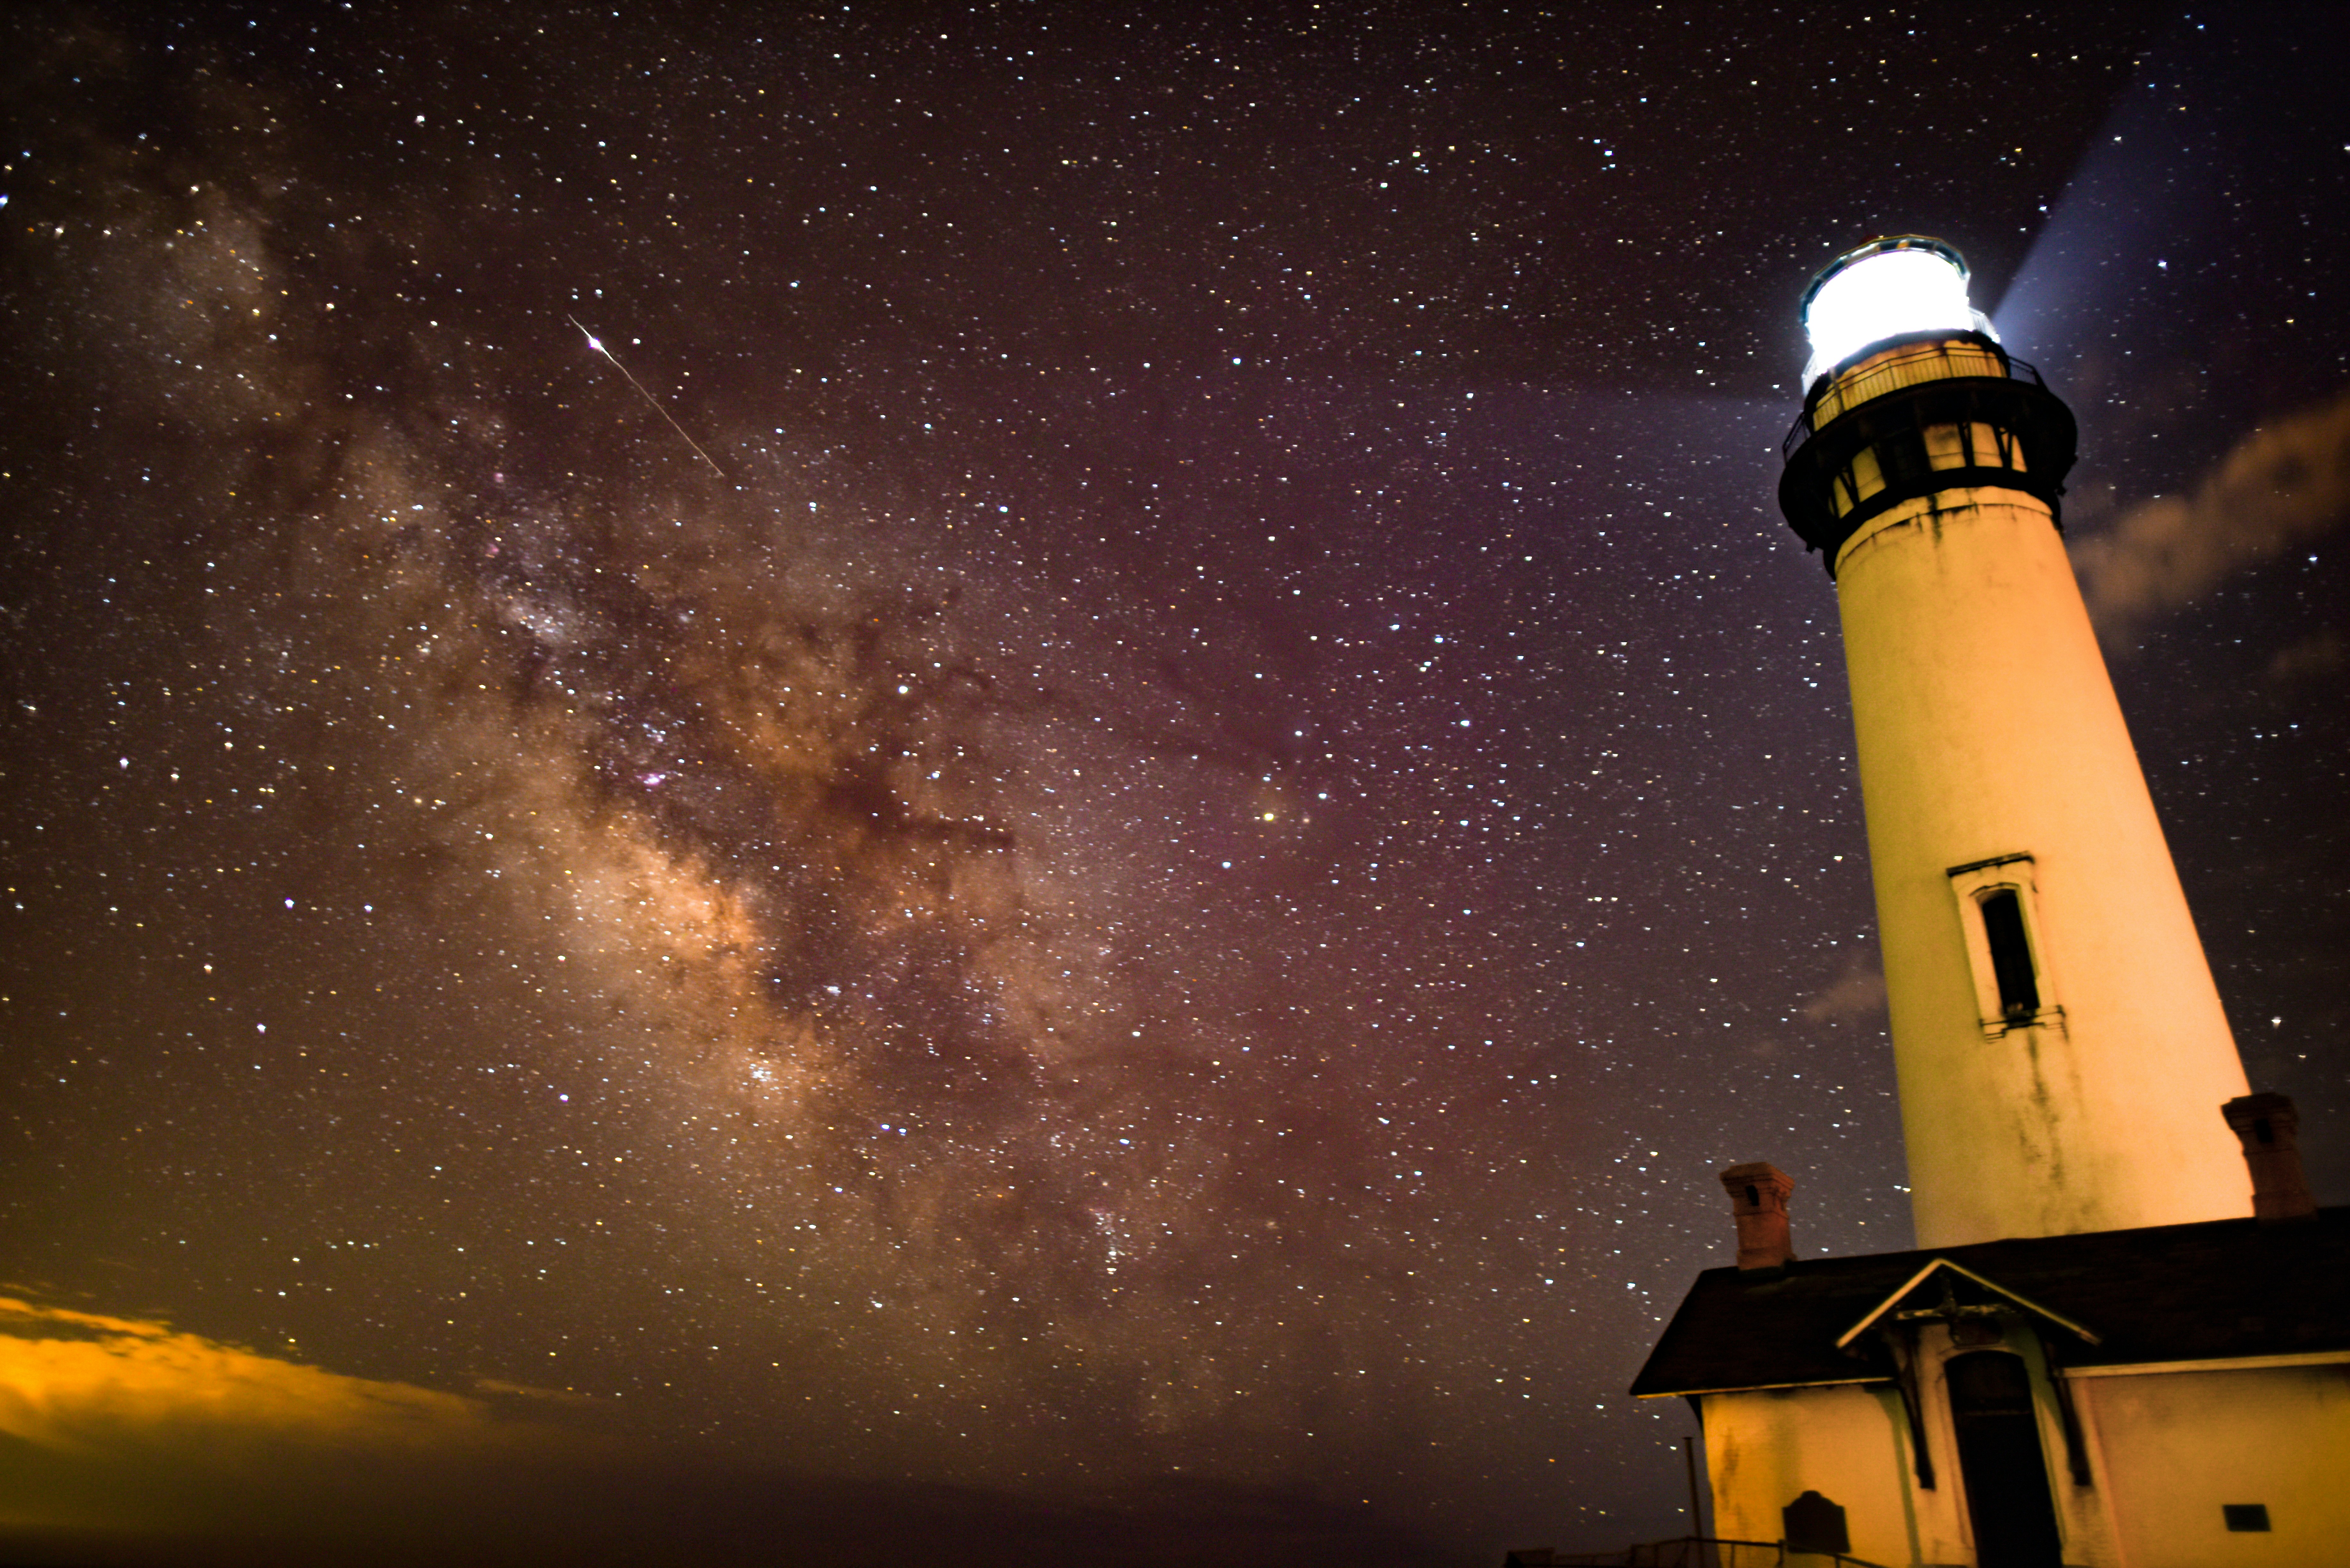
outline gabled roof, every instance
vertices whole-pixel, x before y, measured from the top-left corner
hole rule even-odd
[[[1952,1277],[1940,1280],[1948,1299],[1956,1303],[1955,1282],[1960,1278],[1978,1288],[1970,1293],[1988,1297],[1987,1306],[1994,1310],[2016,1311],[2037,1318],[2093,1346],[2101,1337],[2087,1328],[1939,1254],[1836,1338],[1836,1348],[1847,1352],[1864,1333],[1918,1297],[1921,1289],[1945,1274]]]
[[[1800,1261],[1779,1272],[1711,1269],[1699,1276],[1630,1390],[1642,1397],[1890,1379],[1895,1371],[1875,1329],[1887,1317],[1948,1288],[1963,1307],[2019,1313],[2064,1342],[2064,1362],[2071,1368],[2350,1351],[2350,1207],[2336,1207],[2306,1220],[2264,1226],[2249,1219],[2130,1231],[2003,1240],[1955,1248]]]

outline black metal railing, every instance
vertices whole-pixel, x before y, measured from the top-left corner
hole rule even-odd
[[[1890,356],[1837,387],[1836,413],[1900,387],[1948,377],[1929,371],[1929,366],[1953,358],[1953,347],[1970,357],[2004,360],[2006,379],[2019,380],[2045,390],[2045,380],[2031,364],[1977,348],[1972,342],[1960,345],[1938,341]],[[1814,433],[1814,418],[1819,404],[1808,401],[1804,411],[1798,417],[1783,443],[1783,462]]]
[[[1836,1568],[1880,1568],[1877,1564],[1843,1553],[1802,1552],[1779,1542],[1757,1542],[1700,1537],[1685,1537],[1636,1545],[1616,1552],[1591,1553],[1562,1553],[1544,1549],[1509,1552],[1504,1568],[1781,1568],[1792,1559],[1832,1564]]]

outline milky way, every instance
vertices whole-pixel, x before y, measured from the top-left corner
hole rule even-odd
[[[1690,1274],[1727,1256],[1712,1170],[1764,1157],[1796,1173],[1799,1247],[1872,1251],[1909,1239],[1831,588],[1771,508],[1779,439],[1800,402],[1793,302],[1813,267],[1868,232],[1933,229],[1969,249],[1981,304],[2019,277],[2042,366],[2084,416],[2075,524],[2122,686],[2258,1085],[2296,1093],[2314,1129],[2343,1099],[2339,790],[2345,326],[2334,282],[2344,173],[2284,77],[2274,112],[2213,105],[2260,41],[2200,39],[2118,12],[1993,10],[1960,42],[1924,13],[1734,21],[1615,6],[1577,24],[1394,11],[1176,26],[1141,13],[833,10],[700,20],[435,5],[379,15],[226,5],[182,25],[38,6],[9,23],[7,205],[6,1227],[0,1276],[43,1302],[157,1319],[336,1376],[527,1399],[638,1439],[816,1476],[1073,1501],[1183,1479],[1290,1529],[1465,1562],[1510,1543],[1677,1534],[1684,1415],[1620,1395]],[[2159,269],[2120,245],[2120,140],[2188,171]]]

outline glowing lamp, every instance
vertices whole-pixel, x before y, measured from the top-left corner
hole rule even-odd
[[[1803,321],[1813,351],[1804,375],[1807,384],[1879,341],[1923,334],[1980,332],[1997,340],[1987,319],[1969,304],[1966,263],[1954,246],[1927,236],[1903,235],[1874,240],[1839,257],[1814,279],[1803,300]]]

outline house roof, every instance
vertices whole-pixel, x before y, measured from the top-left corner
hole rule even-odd
[[[2034,1319],[2074,1367],[2350,1352],[2350,1207],[2334,1207],[2307,1220],[2265,1225],[2249,1219],[2085,1234],[2010,1239],[1952,1248],[1799,1261],[1780,1271],[1708,1270],[1698,1277],[1630,1390],[1642,1397],[1877,1380],[1893,1376],[1890,1358],[1872,1328],[1902,1313],[1934,1305],[1975,1314],[2011,1314]]]

